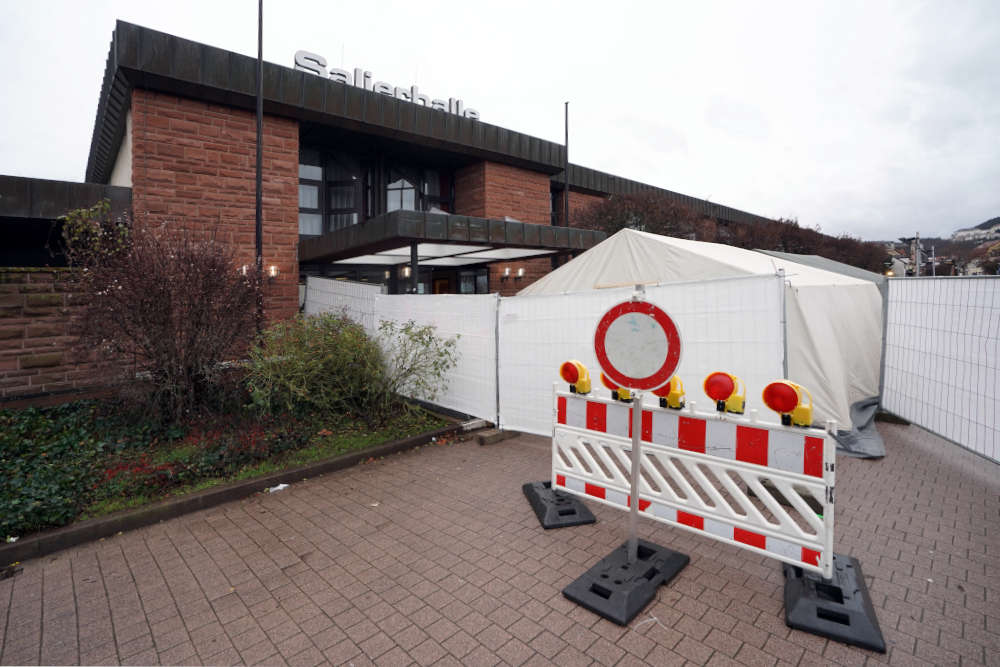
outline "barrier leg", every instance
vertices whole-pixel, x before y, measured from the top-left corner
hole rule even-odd
[[[647,606],[654,597],[659,586],[668,583],[690,562],[689,556],[638,538],[639,498],[639,484],[641,464],[642,399],[641,394],[633,396],[630,491],[628,527],[628,540],[596,564],[562,591],[564,596],[591,611],[620,625],[626,625]]]
[[[828,581],[818,574],[810,573],[788,564],[782,565],[785,581],[784,599],[786,624],[790,627],[883,653],[886,647],[859,563],[856,558],[834,553],[832,576]]]
[[[668,583],[689,563],[689,556],[643,540],[637,540],[635,561],[630,561],[628,553],[629,545],[624,543],[592,567],[582,576],[568,585],[563,591],[565,597],[591,611],[619,625],[626,625],[652,601],[659,586]]]
[[[540,523],[544,529],[549,529],[574,526],[595,523],[596,519],[588,507],[576,496],[557,490],[553,490],[551,481],[528,483],[522,486],[522,491],[528,500]]]

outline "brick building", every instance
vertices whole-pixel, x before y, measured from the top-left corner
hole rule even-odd
[[[706,216],[725,221],[757,222],[758,216],[572,164],[565,170],[565,146],[488,124],[459,100],[435,100],[414,86],[403,88],[374,80],[370,72],[327,69],[321,56],[298,52],[293,66],[263,64],[263,262],[277,274],[269,283],[264,305],[270,318],[288,317],[298,311],[298,286],[308,274],[382,283],[390,293],[515,293],[565,259],[600,242],[604,233],[573,228],[574,214],[603,197],[656,189]],[[50,251],[60,215],[108,196],[119,211],[129,211],[137,224],[163,224],[208,231],[236,247],[239,256],[252,264],[255,244],[255,124],[256,62],[253,58],[119,21],[114,30],[98,104],[85,184],[75,184],[0,176],[0,265],[22,270],[3,273],[7,285],[0,297],[0,398],[73,383],[73,370],[47,354],[66,342],[65,332],[55,336],[55,311],[38,314],[48,319],[36,326],[28,300],[41,290],[58,295],[60,256]],[[30,371],[39,360],[65,372]],[[570,196],[570,220],[562,219],[565,192]]]

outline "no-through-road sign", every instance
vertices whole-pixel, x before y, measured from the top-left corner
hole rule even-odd
[[[607,311],[598,323],[594,338],[594,349],[599,364],[606,376],[621,387],[637,390],[647,390],[661,387],[667,383],[676,371],[679,364],[681,352],[681,342],[678,330],[672,319],[660,308],[648,302],[638,300],[619,303]]]

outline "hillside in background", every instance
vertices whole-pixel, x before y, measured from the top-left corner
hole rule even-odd
[[[963,228],[956,230],[956,232],[960,231],[978,229],[983,230],[991,228],[995,225],[1000,224],[1000,217],[995,217],[972,227]]]

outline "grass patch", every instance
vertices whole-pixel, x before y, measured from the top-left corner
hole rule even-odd
[[[125,498],[112,498],[99,501],[87,507],[80,515],[79,520],[85,520],[127,509],[132,509],[152,502],[156,499],[143,495]]]

